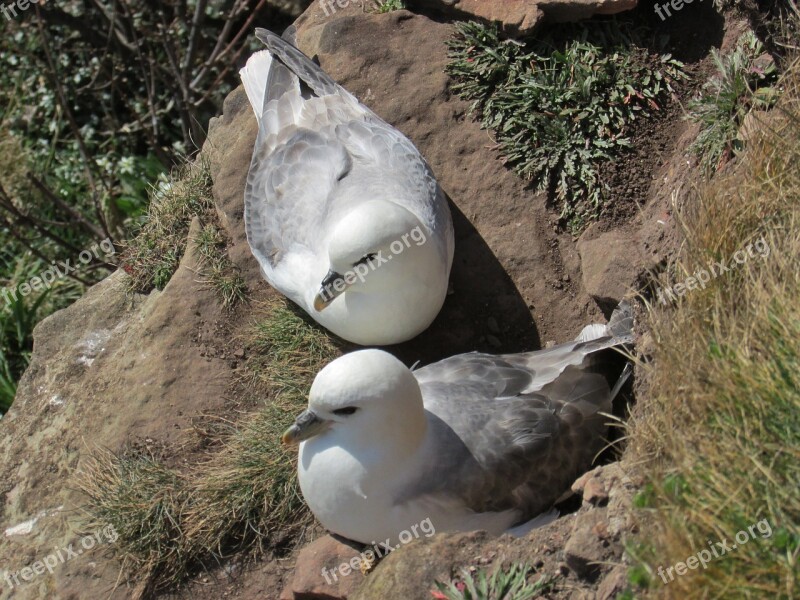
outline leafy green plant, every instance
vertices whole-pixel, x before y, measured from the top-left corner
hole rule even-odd
[[[636,44],[638,38],[635,30],[612,21],[596,28],[574,27],[562,30],[563,36],[534,40],[526,46],[514,41],[500,39],[497,28],[473,23],[458,24],[454,38],[448,42],[450,62],[446,71],[454,79],[453,89],[463,98],[472,101],[471,110],[480,116],[482,126],[493,131],[504,159],[520,176],[532,180],[537,189],[549,192],[560,207],[562,219],[574,230],[601,211],[607,199],[599,168],[603,163],[614,159],[632,144],[628,136],[632,121],[662,110],[676,81],[686,78],[682,64],[667,55],[653,57]]]
[[[747,32],[740,39],[735,50],[728,56],[721,56],[717,50],[712,50],[712,55],[718,74],[704,85],[701,94],[690,102],[688,118],[701,125],[701,130],[692,147],[704,167],[712,171],[718,169],[743,148],[745,141],[742,135],[742,127],[748,115],[754,111],[767,110],[775,104],[778,94],[775,86],[778,76],[777,69],[771,58],[766,56],[764,47],[752,32]]]
[[[439,600],[530,600],[547,591],[552,585],[552,581],[544,575],[532,584],[526,580],[533,570],[527,565],[513,564],[508,570],[498,569],[489,577],[484,569],[475,573],[468,569],[463,569],[461,580],[446,584],[436,581],[437,591],[432,592],[433,597]]]
[[[401,10],[406,8],[403,0],[376,0],[378,5],[377,12],[380,13],[386,13],[398,10]]]

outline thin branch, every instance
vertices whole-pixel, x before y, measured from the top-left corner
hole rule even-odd
[[[112,238],[101,207],[97,186],[93,175],[89,166],[91,162],[83,137],[71,111],[62,86],[53,60],[49,42],[45,30],[40,8],[38,3],[35,7],[37,18],[37,24],[43,49],[59,102],[64,111],[75,138],[84,163],[84,169],[91,192],[96,214],[106,237]]]
[[[184,62],[181,79],[184,83],[188,79],[189,73],[197,48],[197,43],[204,18],[207,5],[207,0],[197,0],[194,15],[191,26],[188,45]]]
[[[47,264],[52,264],[54,261],[42,253],[31,243],[17,232],[5,216],[0,215],[0,224],[3,224],[9,232],[11,236],[16,239],[34,255]],[[88,287],[94,284],[72,273],[65,273],[66,276],[71,278]]]
[[[231,10],[226,19],[222,30],[218,36],[215,46],[209,56],[204,62],[199,72],[189,85],[190,89],[197,92],[197,87],[203,80],[210,69],[216,62],[219,54],[223,48],[226,40],[234,24],[236,18],[246,7],[249,0],[236,0]]]
[[[8,194],[0,183],[0,207],[15,217],[19,221],[35,229],[59,245],[73,252],[80,252],[80,249],[43,226],[34,219],[23,213],[16,207]]]
[[[99,239],[103,239],[104,233],[102,229],[87,219],[83,214],[67,204],[63,200],[32,173],[28,173],[27,177],[35,187],[62,210],[68,214],[74,222],[78,224],[86,231]]]

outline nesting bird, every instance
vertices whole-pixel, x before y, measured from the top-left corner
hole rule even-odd
[[[411,339],[426,329],[440,311],[446,295],[454,247],[452,221],[446,199],[424,158],[407,138],[368,109],[288,41],[262,28],[255,33],[268,49],[255,53],[239,73],[258,122],[258,131],[245,192],[245,222],[248,241],[267,281],[303,308],[315,320],[341,338],[363,345],[387,345]]]
[[[535,352],[494,356],[480,353],[457,355],[413,372],[385,351],[365,349],[336,359],[319,372],[311,388],[308,408],[283,435],[284,444],[299,444],[299,481],[304,498],[320,522],[333,533],[367,544],[397,538],[399,533],[429,518],[437,532],[483,530],[498,534],[524,524],[552,506],[602,449],[607,428],[605,415],[624,380],[624,375],[613,386],[600,371],[605,351],[632,342],[632,318],[629,304],[622,304],[606,325],[588,325],[576,341]]]

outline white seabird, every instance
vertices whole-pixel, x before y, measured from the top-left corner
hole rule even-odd
[[[406,137],[374,114],[289,42],[264,29],[256,29],[256,35],[268,48],[251,56],[240,74],[259,126],[245,192],[245,222],[248,241],[267,281],[303,308],[314,319],[341,338],[363,345],[386,345],[411,339],[426,329],[439,312],[446,297],[454,247],[452,221],[446,199],[424,158]]]
[[[308,408],[283,435],[284,444],[299,444],[298,480],[305,500],[322,525],[334,533],[365,544],[397,540],[401,533],[428,519],[437,532],[485,530],[497,535],[515,526],[517,534],[525,532],[525,525],[553,506],[603,447],[612,400],[627,377],[628,367],[613,388],[597,370],[605,350],[632,342],[632,317],[627,302],[615,311],[608,325],[589,325],[576,341],[536,352],[495,356],[480,353],[460,354],[412,372],[387,352],[372,349],[355,352],[336,359],[320,371],[311,388]]]

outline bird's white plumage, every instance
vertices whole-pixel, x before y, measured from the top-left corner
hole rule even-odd
[[[533,518],[552,507],[579,474],[587,468],[603,443],[612,394],[608,381],[596,369],[603,350],[630,342],[632,321],[627,306],[618,310],[609,325],[585,330],[578,340],[538,352],[498,356],[475,353],[455,356],[413,372],[389,354],[379,350],[362,350],[330,362],[318,375],[311,389],[307,413],[319,427],[308,437],[301,435],[300,417],[291,432],[300,440],[298,474],[304,498],[321,523],[333,533],[367,544],[390,539],[395,543],[400,533],[428,518],[437,532],[483,529],[497,534],[516,526],[517,533],[529,530]]]
[[[443,193],[421,155],[409,140],[374,114],[289,43],[262,29],[256,33],[268,48],[251,56],[240,74],[259,126],[245,194],[245,223],[249,243],[267,281],[307,311],[318,322],[342,338],[364,345],[399,343],[417,335],[429,326],[444,303],[453,256],[454,240],[451,217]],[[319,311],[314,302],[329,271],[344,275],[370,255],[391,256]],[[419,231],[424,244],[404,243],[402,252],[391,252],[392,244],[413,231]]]

